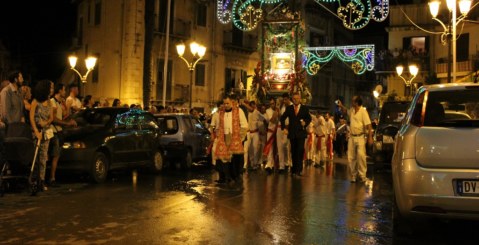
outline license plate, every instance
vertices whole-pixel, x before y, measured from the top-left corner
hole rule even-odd
[[[457,191],[459,195],[478,195],[479,197],[479,180],[457,180]]]

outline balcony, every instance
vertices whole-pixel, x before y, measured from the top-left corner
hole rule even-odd
[[[242,33],[241,35],[235,36],[233,35],[233,31],[224,31],[223,34],[223,48],[226,50],[246,53],[250,54],[256,52],[257,50],[257,36],[255,35]]]
[[[174,19],[172,28],[170,30],[170,38],[178,40],[183,41],[187,40],[191,38],[191,23],[192,22],[181,19]],[[157,29],[155,30],[155,34],[158,35],[162,36],[166,35],[166,28],[162,29]]]
[[[472,72],[473,72],[474,68],[474,60],[472,56],[469,60],[463,61],[457,61],[456,63],[457,67],[456,71],[458,76],[463,76],[467,75]],[[448,67],[449,62],[448,64],[447,58],[441,58],[436,61],[436,72],[438,77],[441,78],[447,77]],[[452,71],[452,61],[451,63],[451,73]]]

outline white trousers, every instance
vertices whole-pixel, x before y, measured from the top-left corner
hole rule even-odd
[[[287,137],[279,127],[277,130],[276,136],[278,151],[279,167],[280,169],[284,169],[286,165],[291,166],[290,154],[289,141]]]
[[[314,134],[308,134],[308,136],[305,141],[305,147],[304,145],[306,160],[309,160],[314,161],[316,144],[315,146],[316,140],[316,135]]]
[[[250,139],[248,156],[250,161],[251,167],[255,168],[261,165],[262,153],[262,151],[260,151],[261,147],[260,136],[258,132],[254,132],[256,133],[249,133]]]
[[[327,162],[327,153],[326,140],[326,136],[321,136],[323,137],[316,137],[315,148],[316,148],[315,157],[315,162],[318,163],[321,161],[325,162],[326,160]],[[321,144],[319,151],[317,148],[317,144],[319,139],[321,142],[320,146]]]
[[[249,157],[249,150],[250,140],[250,136],[249,131],[246,135],[246,139],[243,146],[244,148],[244,168],[246,169],[248,167]]]
[[[365,138],[362,134],[361,136],[350,136],[348,143],[348,158],[350,174],[351,179],[355,180],[358,176],[361,180],[362,179],[366,178],[367,167],[366,156],[366,142]]]
[[[274,168],[274,161],[275,155],[273,154],[276,150],[274,149],[276,144],[275,145],[276,138],[273,142],[273,144],[267,156],[266,164],[266,168]],[[267,135],[267,139],[266,143],[268,143],[268,140],[272,137],[273,133],[273,132],[268,131]]]

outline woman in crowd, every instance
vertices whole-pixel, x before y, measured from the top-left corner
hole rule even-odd
[[[42,80],[37,83],[34,89],[34,98],[31,104],[30,115],[29,114],[30,122],[35,138],[35,142],[40,142],[37,161],[39,168],[39,191],[47,190],[44,184],[46,168],[46,164],[48,157],[49,142],[53,135],[53,131],[50,127],[53,120],[53,112],[49,97],[53,92],[53,83],[48,80]]]

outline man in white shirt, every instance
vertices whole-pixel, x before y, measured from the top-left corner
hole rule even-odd
[[[326,125],[326,138],[327,156],[327,160],[333,160],[334,151],[333,148],[333,140],[335,136],[335,124],[330,113],[328,111],[325,115]]]
[[[349,111],[343,106],[341,101],[338,101],[338,105],[342,110],[344,114],[348,114],[350,121],[350,136],[348,142],[348,158],[351,182],[353,183],[357,180],[364,182],[368,181],[366,175],[367,171],[366,152],[366,136],[368,145],[373,145],[373,132],[370,119],[368,114],[366,108],[362,107],[362,99],[358,96],[354,96],[352,99],[352,106]]]
[[[326,147],[326,122],[324,118],[321,114],[318,114],[316,119],[314,123],[315,123],[316,144],[316,151],[315,162],[314,166],[317,167],[324,166],[325,161],[327,160]]]
[[[276,105],[276,100],[273,96],[269,101],[269,107],[266,111],[266,118],[268,122],[267,134],[265,146],[263,149],[263,155],[266,155],[266,165],[265,169],[269,175],[273,172],[273,168],[278,168],[276,161],[276,155],[278,154],[277,149],[278,149],[276,135],[278,130],[279,118],[279,111]]]
[[[69,96],[66,100],[66,106],[67,112],[66,117],[68,117],[70,116],[81,109],[82,108],[82,104],[80,100],[77,97],[79,92],[78,89],[78,85],[75,83],[71,83],[69,86]]]
[[[72,119],[67,120],[63,120],[64,116],[64,99],[66,92],[65,85],[61,83],[56,83],[54,89],[54,95],[51,99],[51,103],[53,110],[54,118],[51,126],[54,132],[54,137],[50,141],[50,148],[51,166],[51,170],[49,186],[52,187],[58,187],[55,178],[56,170],[60,156],[62,147],[60,140],[60,135],[63,129],[61,128],[64,126],[76,126],[76,122]]]
[[[255,102],[251,101],[249,106],[253,109],[249,111],[248,118],[248,122],[249,146],[248,155],[252,169],[254,170],[258,169],[261,165],[262,154],[261,141],[260,136],[261,138],[260,132],[262,129],[263,124],[266,119],[257,108]]]

